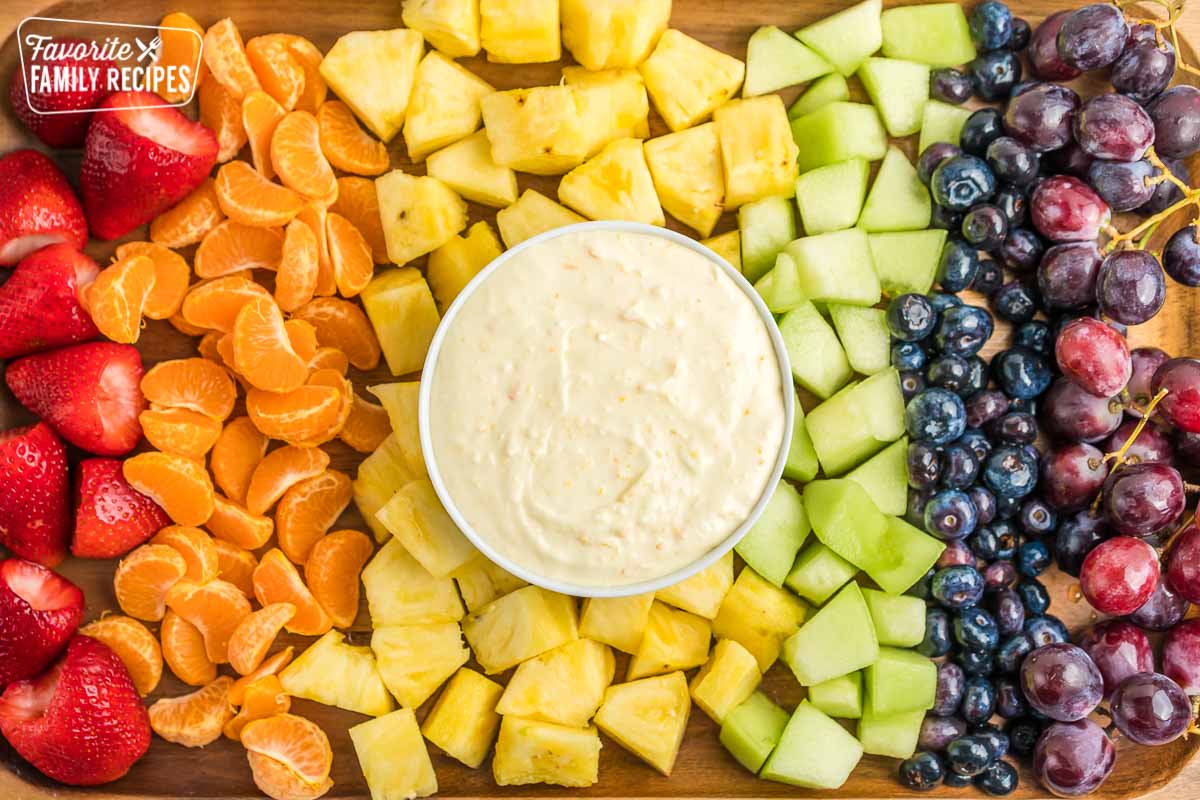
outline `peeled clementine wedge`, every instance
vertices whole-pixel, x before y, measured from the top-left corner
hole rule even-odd
[[[303,386],[309,374],[307,364],[292,348],[280,309],[273,300],[256,299],[245,305],[238,313],[233,330],[233,347],[234,365],[240,375],[256,388],[273,392],[289,392]]]
[[[213,511],[213,489],[210,477],[202,462],[178,455],[158,452],[146,452],[129,457],[123,464],[123,474],[127,482],[137,490],[150,497],[164,509],[174,522],[180,525],[201,526],[207,522]]]
[[[120,343],[136,343],[140,335],[144,310],[155,284],[155,273],[154,262],[146,256],[134,255],[119,260],[102,270],[91,284],[86,287],[83,294],[88,312],[96,326],[107,338]]]
[[[361,532],[352,530],[338,530],[325,535],[313,545],[304,566],[305,579],[311,592],[333,621],[334,627],[345,628],[353,624],[359,608],[359,588],[361,571],[373,553],[374,547],[370,538]]]
[[[280,602],[267,605],[243,618],[234,631],[229,642],[229,660],[232,667],[241,675],[250,674],[260,666],[280,631],[295,616],[297,609],[292,603]]]
[[[319,270],[319,255],[316,235],[304,221],[292,220],[286,227],[280,263],[277,273],[274,296],[281,309],[286,312],[292,312],[313,298],[316,289]]]
[[[219,495],[215,495],[213,513],[207,524],[209,531],[218,539],[229,542],[247,550],[255,550],[263,546],[270,538],[273,531],[273,521],[268,517],[252,514],[242,506]]]
[[[263,793],[274,800],[314,800],[326,794],[333,787],[333,781],[327,777],[315,785],[303,780],[293,771],[280,761],[257,752],[247,751],[247,757],[255,784]]]
[[[335,297],[318,297],[297,309],[292,316],[310,322],[316,329],[318,341],[321,346],[332,346],[342,351],[356,368],[365,371],[373,370],[379,364],[381,349],[373,327],[363,310],[354,303]]]
[[[231,413],[236,397],[236,387],[225,369],[207,359],[192,357],[159,362],[145,373],[140,384],[142,392],[150,403],[169,408],[184,408],[217,420],[224,420]]]
[[[199,110],[199,121],[213,132],[218,142],[218,162],[223,163],[235,157],[247,141],[247,135],[242,123],[241,114],[241,96],[235,94],[216,80],[203,80],[198,90]]]
[[[269,298],[270,294],[259,284],[241,275],[230,275],[193,286],[184,301],[181,314],[186,322],[202,331],[210,329],[226,333],[232,331],[237,314],[245,304],[256,298]]]
[[[286,38],[290,50],[305,73],[304,88],[294,108],[315,114],[327,97],[327,86],[319,70],[323,55],[319,49],[310,41],[300,36],[291,34],[279,34]]]
[[[281,498],[288,489],[299,482],[321,474],[329,466],[330,458],[322,449],[286,445],[269,453],[253,471],[246,497],[246,507],[251,513],[263,514]]]
[[[113,650],[127,668],[138,692],[144,696],[154,691],[161,679],[163,664],[162,653],[158,642],[144,624],[128,616],[108,615],[79,628],[79,633],[99,640]]]
[[[353,397],[350,415],[338,436],[341,440],[357,452],[366,453],[374,452],[392,432],[390,419],[385,409],[380,404],[369,402],[356,393]]]
[[[371,248],[373,259],[377,264],[390,263],[387,253],[382,223],[374,181],[361,177],[345,176],[338,179],[338,199],[328,210],[337,213],[349,220],[361,233]]]
[[[166,594],[166,604],[170,609],[197,628],[204,639],[206,656],[212,661],[219,664],[228,662],[228,645],[233,632],[244,617],[251,613],[251,606],[245,595],[229,582],[219,579],[200,584],[185,580],[179,581]]]
[[[203,54],[205,62],[216,82],[223,86],[238,102],[251,91],[261,88],[259,81],[248,60],[242,37],[236,26],[230,18],[224,18],[210,27],[205,34],[203,44]]]
[[[329,369],[337,372],[344,377],[348,373],[349,361],[343,352],[339,348],[324,346],[320,346],[309,361],[309,368],[314,371],[325,369]]]
[[[294,108],[304,88],[305,78],[304,69],[288,45],[287,37],[281,34],[268,34],[251,38],[246,44],[246,52],[248,59],[264,90],[270,95],[287,111]]]
[[[158,736],[168,741],[188,747],[203,747],[219,738],[226,723],[234,715],[228,700],[228,692],[234,680],[228,676],[222,676],[194,692],[179,697],[159,699],[147,709],[151,728]]]
[[[213,543],[217,553],[219,577],[233,584],[247,597],[253,597],[252,575],[258,564],[258,560],[252,552],[231,542],[215,538]]]
[[[145,439],[155,448],[163,452],[180,455],[198,461],[202,461],[221,433],[221,421],[185,408],[163,408],[155,407],[142,412],[138,417]]]
[[[279,549],[273,548],[264,554],[253,576],[255,595],[260,605],[266,606],[272,603],[289,603],[295,606],[296,612],[285,626],[288,631],[296,634],[314,636],[321,635],[331,629],[332,621],[305,584],[296,568]]]
[[[282,254],[283,233],[277,228],[245,225],[231,220],[225,220],[206,235],[197,248],[194,259],[194,270],[200,278],[217,278],[245,270],[259,269],[276,270]]]
[[[202,78],[204,67],[200,52],[205,30],[190,16],[182,12],[172,12],[163,17],[159,25],[158,34],[160,45],[156,66],[166,69],[173,69],[182,76],[185,67],[187,76],[186,85],[193,89]],[[187,100],[190,92],[184,92],[182,82],[177,80],[174,86],[165,78],[150,88],[169,103],[179,103]]]
[[[214,180],[208,178],[176,205],[161,214],[151,222],[149,230],[151,241],[170,248],[179,248],[198,243],[210,231],[224,219],[217,200]]]
[[[303,444],[326,433],[336,425],[341,413],[343,404],[343,391],[335,387],[323,385],[306,385],[287,393],[278,393],[252,388],[247,392],[246,401],[247,414],[259,431],[269,437],[291,443]]]
[[[219,565],[216,547],[211,536],[203,530],[194,527],[173,525],[163,528],[152,538],[149,543],[166,545],[175,549],[184,559],[187,565],[185,577],[197,583],[203,583],[218,577]]]
[[[249,674],[236,679],[230,691],[230,703],[235,706],[242,706],[245,701],[245,691],[252,684],[267,676],[278,675],[291,661],[294,654],[294,649],[291,645],[266,658],[259,667]]]
[[[288,489],[279,502],[275,516],[279,547],[294,563],[301,564],[306,562],[313,547],[333,525],[350,502],[352,494],[352,483],[346,474],[333,470],[327,470],[320,475],[300,482]]]
[[[361,233],[349,220],[339,214],[330,212],[327,217],[327,236],[334,276],[339,292],[343,297],[352,297],[358,295],[369,284],[374,273],[374,262],[370,247]]]
[[[296,219],[303,222],[310,227],[317,239],[318,269],[314,292],[318,296],[329,296],[335,294],[337,290],[332,264],[330,257],[326,232],[327,209],[319,203],[311,202],[298,214]]]
[[[154,265],[154,287],[146,299],[143,312],[147,318],[159,320],[168,318],[179,312],[187,292],[191,273],[191,269],[184,258],[165,246],[151,242],[127,242],[117,247],[116,253],[117,259],[125,259],[135,255],[141,255],[150,258]]]
[[[338,101],[326,101],[316,113],[321,150],[332,166],[343,171],[359,175],[376,176],[387,171],[390,163],[386,146],[361,128],[349,107]]]
[[[320,148],[318,122],[312,114],[304,111],[294,111],[287,114],[276,127],[271,143],[271,160],[276,173],[283,184],[310,199],[319,201],[327,206],[336,200],[337,186],[335,174]]]
[[[244,503],[250,479],[255,469],[265,454],[268,442],[267,438],[255,428],[253,422],[247,417],[242,416],[229,421],[215,443],[210,456],[210,467],[216,484],[231,500]]]
[[[291,706],[291,699],[282,686],[277,675],[271,674],[255,680],[243,689],[239,712],[224,726],[224,735],[235,741],[240,741],[241,731],[249,722],[288,712]]]
[[[344,428],[352,409],[354,392],[352,383],[338,371],[331,369],[321,369],[312,371],[307,382],[307,386],[327,386],[337,390],[339,401],[336,415],[328,427],[306,438],[290,442],[304,446],[315,447],[326,443],[337,437]]]
[[[163,658],[173,674],[183,683],[194,686],[202,686],[216,679],[217,673],[217,665],[207,657],[203,637],[197,628],[172,611],[168,610],[163,618],[160,630]]]
[[[248,723],[242,730],[241,742],[247,751],[265,756],[279,762],[308,785],[319,785],[328,778],[332,760],[332,752],[327,736],[315,723],[301,717],[289,714],[283,714]]]
[[[258,172],[245,161],[233,160],[219,168],[216,180],[216,189],[222,210],[229,219],[245,225],[268,228],[281,227],[290,222],[304,205],[304,200],[295,192],[270,180]]]
[[[274,177],[275,173],[270,161],[269,146],[276,126],[286,113],[285,109],[265,91],[257,90],[246,95],[242,102],[242,122],[249,141],[253,166],[263,176],[269,179]]]
[[[186,574],[187,566],[185,559],[174,549],[166,545],[146,544],[134,549],[118,564],[114,576],[114,592],[118,605],[127,615],[141,620],[156,621],[163,618],[165,610],[165,595]]]
[[[311,362],[319,348],[314,327],[306,321],[297,319],[290,319],[285,322],[285,328],[287,332],[289,341],[293,349],[301,359],[311,366]]]

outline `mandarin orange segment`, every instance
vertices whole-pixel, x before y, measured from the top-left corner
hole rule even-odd
[[[327,236],[334,276],[338,291],[343,297],[352,297],[357,295],[369,284],[374,272],[374,262],[370,247],[361,233],[349,220],[339,214],[331,212],[327,215]]]
[[[252,38],[246,44],[247,57],[264,90],[284,108],[289,111],[294,108],[304,88],[305,76],[304,69],[288,45],[287,37],[280,34],[269,34]]]
[[[316,290],[319,270],[319,254],[317,237],[307,223],[293,219],[287,226],[282,251],[281,261],[277,272],[274,296],[280,308],[286,312],[292,312],[313,298]]]
[[[322,369],[311,372],[308,382],[308,386],[328,386],[339,391],[339,404],[336,415],[329,427],[305,439],[289,443],[312,447],[327,443],[337,437],[343,429],[349,417],[352,408],[353,386],[340,372],[332,369]]]
[[[202,358],[223,366],[224,362],[219,352],[217,344],[223,334],[217,331],[208,331],[201,336],[200,340],[197,344],[197,350]]]
[[[184,578],[187,570],[186,560],[173,548],[165,545],[147,544],[134,549],[118,565],[114,574],[114,594],[120,608],[129,616],[146,621],[156,621],[163,618],[165,611],[165,595],[176,583]]]
[[[218,141],[218,162],[223,163],[233,159],[247,142],[248,138],[242,122],[241,111],[241,99],[216,80],[205,80],[200,84],[198,92],[199,106],[199,121],[213,132]]]
[[[214,539],[214,545],[217,555],[219,577],[233,584],[248,597],[253,596],[252,574],[258,565],[258,559],[252,552],[231,542],[219,539]]]
[[[292,660],[294,653],[294,647],[289,646],[266,658],[259,667],[249,674],[236,679],[234,684],[230,691],[230,703],[235,706],[242,706],[245,702],[245,693],[249,686],[267,676],[278,675]]]
[[[183,257],[163,245],[152,242],[128,242],[117,247],[116,252],[117,259],[125,259],[135,255],[141,255],[150,258],[154,265],[154,284],[152,290],[146,299],[143,312],[147,318],[157,320],[166,319],[179,312],[187,292],[192,270]]]
[[[154,691],[161,679],[163,664],[162,654],[158,641],[145,625],[133,618],[121,615],[108,615],[79,628],[79,633],[99,640],[112,649],[125,665],[139,694],[144,696]]]
[[[225,369],[205,358],[193,357],[160,362],[146,372],[141,381],[141,390],[150,403],[170,408],[183,408],[205,415],[215,420],[224,420],[231,413],[236,397],[236,387]]]
[[[204,640],[206,656],[213,662],[219,664],[228,662],[228,645],[233,632],[242,619],[251,613],[251,606],[246,596],[232,583],[219,579],[200,584],[185,579],[176,583],[166,594],[166,604],[174,612],[197,628]]]
[[[154,262],[146,256],[134,255],[119,260],[102,270],[83,293],[88,312],[99,331],[113,341],[130,344],[137,342],[141,332],[142,318],[147,301],[155,285],[155,271]]]
[[[285,109],[265,91],[257,90],[247,94],[242,103],[242,123],[248,138],[253,166],[265,178],[273,178],[275,173],[270,161],[270,142],[276,126],[286,113]]]
[[[185,577],[197,583],[203,583],[219,577],[219,564],[216,547],[211,536],[201,529],[193,527],[173,525],[162,529],[150,539],[150,543],[171,546],[184,558],[187,566]]]
[[[327,209],[319,203],[309,203],[297,216],[297,220],[302,221],[310,227],[317,239],[318,261],[318,272],[314,290],[314,294],[318,296],[329,296],[335,294],[337,290],[332,263],[330,259],[326,229]]]
[[[244,503],[252,474],[266,453],[268,439],[254,425],[248,417],[243,416],[229,421],[214,445],[210,459],[210,468],[217,485],[231,500]]]
[[[390,419],[385,409],[379,404],[370,402],[355,394],[353,398],[350,414],[338,437],[351,448],[361,453],[370,453],[375,451],[392,432]]]
[[[346,176],[338,178],[338,198],[329,210],[345,217],[359,230],[370,246],[375,264],[390,263],[386,249],[386,244],[374,181],[362,177]]]
[[[268,517],[252,514],[244,507],[220,495],[214,497],[214,508],[213,513],[207,524],[208,530],[218,539],[224,540],[247,550],[254,550],[260,548],[270,539],[274,526],[273,521]]]
[[[390,164],[386,146],[361,128],[351,110],[344,104],[338,101],[326,101],[316,113],[321,151],[334,168],[357,175],[375,176],[386,172]]]
[[[291,443],[305,443],[324,434],[336,425],[342,410],[344,393],[338,388],[322,385],[307,385],[286,393],[278,393],[252,388],[247,392],[246,401],[247,414],[259,431],[271,438]]]
[[[285,624],[295,616],[297,610],[295,606],[287,601],[267,605],[243,618],[234,631],[229,642],[229,663],[241,675],[249,674],[259,667],[266,656],[268,651]]]
[[[256,679],[244,688],[242,692],[239,712],[224,726],[224,735],[235,741],[240,741],[241,731],[249,722],[288,712],[291,706],[291,698],[283,688],[277,675],[270,674]]]
[[[306,562],[313,547],[329,530],[348,505],[352,494],[352,485],[349,477],[339,471],[327,470],[320,475],[303,481],[288,489],[277,505],[275,517],[279,548],[295,563],[302,564]]]
[[[303,320],[295,319],[290,319],[285,322],[285,326],[290,344],[299,357],[308,364],[311,371],[311,361],[315,357],[319,347],[316,336],[315,328],[309,323]]]
[[[283,765],[309,785],[318,785],[328,778],[332,760],[332,751],[327,737],[320,727],[305,718],[289,714],[284,714],[252,722],[243,728],[241,740],[247,751],[269,757]]]
[[[327,85],[319,70],[323,55],[319,49],[310,41],[300,36],[292,34],[279,34],[286,38],[290,50],[303,69],[305,78],[302,92],[294,108],[315,114],[327,97]]]
[[[314,115],[303,111],[294,111],[288,113],[276,128],[271,141],[271,160],[276,173],[283,184],[308,198],[321,202],[327,206],[336,200],[337,184],[335,174],[320,148],[318,123]]]
[[[271,228],[284,226],[293,219],[305,203],[299,194],[264,177],[245,161],[235,160],[227,163],[218,170],[216,188],[222,210],[230,220],[249,226]]]
[[[283,496],[285,492],[297,483],[324,473],[330,462],[330,456],[318,448],[286,445],[270,452],[256,467],[250,481],[246,497],[246,506],[251,513],[263,514]]]
[[[220,737],[225,725],[234,715],[228,700],[228,692],[234,680],[228,676],[221,676],[194,692],[178,697],[160,699],[148,708],[149,721],[152,730],[160,737],[170,742],[189,747],[203,747]]]
[[[332,620],[307,587],[296,568],[278,548],[273,548],[264,554],[253,576],[254,594],[260,605],[266,606],[273,603],[291,603],[297,612],[285,625],[286,630],[296,634],[318,636],[332,629]]]
[[[168,323],[179,332],[187,336],[201,336],[208,330],[192,324],[185,319],[181,312],[169,318]]]
[[[202,77],[204,69],[201,53],[204,30],[190,15],[182,12],[174,12],[162,17],[157,34],[161,43],[155,65],[166,70],[172,69],[181,77],[172,82],[165,78],[153,82],[152,90],[169,103],[180,103],[188,99],[191,92],[184,92],[179,84],[186,83],[189,90],[194,89]]]
[[[205,62],[215,82],[221,84],[238,102],[251,91],[262,88],[260,83],[248,59],[242,37],[233,21],[229,18],[225,18],[212,25],[205,34],[203,44],[203,53]]]
[[[208,178],[176,205],[161,214],[151,222],[149,232],[151,241],[169,248],[179,248],[198,243],[225,218],[217,199],[214,179]]]
[[[232,343],[235,369],[254,387],[271,392],[289,392],[302,386],[308,376],[307,363],[292,348],[280,309],[273,300],[256,299],[245,305],[235,320]]]
[[[220,421],[184,408],[162,408],[154,407],[140,413],[139,420],[144,436],[151,446],[162,452],[176,454],[201,462],[221,433]]]
[[[202,332],[209,329],[226,333],[231,332],[238,313],[245,304],[256,298],[269,298],[270,294],[259,284],[241,275],[230,275],[193,286],[184,301],[181,312],[185,321]]]
[[[338,530],[323,536],[312,547],[304,566],[305,580],[311,592],[333,621],[334,627],[347,628],[353,624],[359,608],[359,584],[361,572],[374,550],[372,540],[363,533],[353,530]]]
[[[334,784],[329,777],[314,785],[302,780],[299,776],[280,761],[257,752],[247,751],[246,755],[256,787],[273,800],[316,800],[326,794]]]
[[[123,476],[131,486],[152,499],[179,525],[200,526],[206,523],[213,512],[213,488],[209,474],[201,462],[178,455],[159,452],[144,452],[126,459],[123,464]]]
[[[343,299],[331,297],[318,297],[296,310],[293,316],[308,322],[316,328],[318,341],[321,346],[330,346],[341,350],[355,367],[364,371],[372,370],[379,364],[381,349],[373,327],[366,315],[358,305]]]
[[[206,235],[197,248],[194,259],[194,268],[197,275],[203,278],[217,278],[245,270],[262,269],[277,270],[282,253],[283,235],[281,229],[247,225],[226,219]]]
[[[309,361],[309,368],[313,370],[331,369],[344,376],[348,373],[349,361],[343,352],[335,347],[320,346]]]
[[[167,610],[160,628],[163,658],[173,674],[183,683],[193,686],[202,686],[215,680],[217,675],[217,666],[206,654],[203,636],[196,627],[171,610]]]

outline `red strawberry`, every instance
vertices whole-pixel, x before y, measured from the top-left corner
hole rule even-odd
[[[74,535],[70,550],[75,557],[108,559],[121,556],[143,543],[161,529],[171,524],[171,520],[155,502],[129,485],[122,475],[122,461],[114,459],[94,458],[80,461],[77,473],[77,502]]]
[[[12,683],[0,697],[0,731],[20,756],[50,778],[69,785],[90,786],[118,780],[148,750],[151,732],[148,714],[124,664],[108,646],[86,635],[77,635],[69,642],[65,655],[38,678]]]
[[[65,557],[70,533],[69,490],[65,447],[48,424],[41,422],[34,425],[0,432],[0,531],[0,542],[17,556],[48,566],[55,566]]]
[[[18,401],[36,415],[44,419],[67,441],[94,454],[108,456],[124,455],[134,448],[142,434],[138,416],[147,406],[140,387],[143,370],[140,354],[134,346],[101,341],[75,345],[17,359],[8,365],[5,377],[8,386]]]
[[[77,148],[82,145],[93,111],[109,93],[109,71],[115,66],[111,60],[93,58],[85,54],[80,58],[48,58],[42,53],[15,71],[10,86],[10,101],[15,115],[46,144],[54,148]],[[47,88],[40,77],[53,75],[55,69],[79,82],[73,91],[58,87]],[[75,49],[88,47],[91,43],[76,39],[64,39],[53,42],[56,47]],[[27,79],[33,85],[33,91],[27,91]]]
[[[81,171],[81,192],[91,230],[100,239],[115,239],[146,223],[184,198],[207,177],[217,158],[218,144],[214,134],[205,126],[187,119],[178,109],[170,107],[157,95],[147,92],[118,92],[108,97],[101,106],[105,110],[95,116],[87,134]]]
[[[79,291],[92,282],[99,272],[99,266],[90,257],[67,244],[57,244],[43,248],[24,258],[0,288],[0,359],[7,359],[66,345],[98,338],[99,332],[79,301]]]
[[[77,586],[49,569],[32,562],[16,558],[0,561],[0,687],[35,676],[60,654],[75,632],[83,616],[84,595]]]
[[[81,251],[87,242],[87,224],[79,201],[64,175],[48,157],[37,151],[26,149],[12,152],[0,159],[0,266],[12,266],[34,251],[51,244],[66,243]]]

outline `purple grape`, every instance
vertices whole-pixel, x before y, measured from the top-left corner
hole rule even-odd
[[[1129,36],[1129,27],[1121,10],[1115,6],[1107,3],[1097,3],[1080,8],[1072,12],[1063,22],[1057,37],[1057,47],[1059,56],[1066,65],[1084,72],[1104,68],[1114,63],[1124,49]]]
[[[1080,105],[1080,98],[1073,90],[1055,83],[1045,83],[1036,85],[1009,100],[1004,116],[1004,129],[1007,134],[1038,152],[1049,152],[1063,147],[1072,141],[1074,117]]]
[[[1083,511],[1062,522],[1054,538],[1055,560],[1060,570],[1074,577],[1079,577],[1082,565],[1087,556],[1097,545],[1111,534],[1111,530],[1101,517],[1088,511]]]
[[[1120,212],[1133,210],[1146,204],[1154,195],[1157,185],[1150,184],[1149,180],[1157,170],[1147,159],[1129,162],[1096,160],[1092,163],[1087,176],[1088,182],[1114,211]]]
[[[949,158],[959,155],[963,151],[957,146],[947,142],[936,142],[927,146],[918,159],[917,166],[917,174],[922,183],[928,186],[932,175],[937,166]]]
[[[1142,628],[1158,632],[1168,630],[1176,625],[1183,619],[1190,607],[1190,603],[1171,588],[1165,575],[1161,575],[1154,592],[1146,603],[1129,616],[1130,621]]]
[[[1166,285],[1163,271],[1154,255],[1144,250],[1120,250],[1109,254],[1101,264],[1097,284],[1097,298],[1101,311],[1110,318],[1125,325],[1137,325],[1146,322],[1158,313],[1165,301]]]
[[[1200,89],[1189,85],[1180,85],[1166,90],[1149,105],[1148,111],[1156,129],[1155,150],[1160,157],[1183,159],[1200,150]]]
[[[1037,177],[1040,164],[1040,157],[1038,153],[1013,137],[1003,136],[989,143],[986,153],[987,162],[1000,181],[1014,184],[1018,186],[1026,186]]]
[[[999,255],[1007,267],[1017,272],[1029,272],[1038,266],[1044,254],[1044,247],[1039,237],[1030,230],[1023,228],[1016,228],[1010,230],[999,250]]]
[[[1122,161],[1136,161],[1143,158],[1155,141],[1155,125],[1147,112],[1133,100],[1122,94],[1108,93],[1095,96],[1084,103],[1074,118],[1074,135],[1081,148],[1088,153],[1098,159]]]
[[[948,661],[939,665],[937,669],[937,680],[934,704],[930,712],[937,716],[944,717],[954,714],[961,702],[965,686],[966,676],[963,670],[958,664]]]
[[[1131,740],[1140,744],[1154,746],[1165,744],[1181,736],[1191,724],[1191,705],[1187,695],[1177,683],[1164,675],[1152,673],[1152,669],[1126,678],[1113,694],[1110,708],[1114,724]]]
[[[1101,489],[1108,474],[1108,465],[1103,460],[1103,453],[1088,443],[1074,443],[1047,452],[1043,457],[1041,493],[1044,498],[1059,511],[1083,510]]]
[[[1172,441],[1176,458],[1189,466],[1200,466],[1200,434],[1176,429],[1173,433]]]
[[[1132,365],[1130,353],[1126,340],[1109,326],[1098,320],[1088,317],[1082,317],[1065,324],[1056,338],[1055,352],[1057,364],[1066,377],[1092,395],[1103,398],[1107,398],[1118,394],[1126,385],[1132,373]]]
[[[1151,384],[1151,392],[1156,395],[1164,389],[1168,392],[1157,407],[1170,422],[1178,428],[1193,433],[1200,433],[1200,362],[1185,358],[1173,358],[1162,364],[1154,374]]]
[[[1151,385],[1154,374],[1160,366],[1169,359],[1168,354],[1158,348],[1150,347],[1135,348],[1131,353],[1132,373],[1126,388],[1132,400],[1139,405],[1144,407],[1149,403],[1153,396]],[[1133,409],[1126,410],[1136,418],[1142,415]]]
[[[1072,141],[1060,149],[1048,154],[1048,163],[1054,173],[1058,173],[1072,175],[1079,178],[1086,178],[1090,167],[1094,160],[1091,156],[1081,149],[1078,144]]]
[[[1139,463],[1157,463],[1170,464],[1174,458],[1174,451],[1169,438],[1163,431],[1152,425],[1148,425],[1143,428],[1126,453],[1126,462]],[[1122,423],[1105,444],[1107,452],[1114,452],[1120,449],[1132,434],[1137,424],[1137,419],[1131,419]]]
[[[1162,652],[1163,672],[1190,695],[1200,695],[1200,619],[1182,621],[1167,633]]]
[[[1163,251],[1162,258],[1163,268],[1173,280],[1190,287],[1200,287],[1200,234],[1200,228],[1193,224],[1184,227],[1174,233],[1168,241]]]
[[[967,730],[967,723],[958,716],[947,716],[941,717],[931,714],[927,714],[923,722],[919,736],[919,749],[942,752],[950,742],[966,734]]]
[[[983,390],[971,396],[965,403],[968,428],[978,428],[1006,413],[1010,403],[1001,391],[995,390]]]
[[[1038,269],[1038,286],[1044,304],[1051,309],[1065,309],[1082,308],[1095,301],[1095,290],[1102,258],[1096,242],[1077,242],[1051,246],[1044,254]]]
[[[1124,680],[1130,676],[1141,672],[1154,671],[1154,654],[1150,640],[1144,631],[1134,625],[1122,620],[1106,620],[1084,630],[1079,637],[1079,645],[1094,662],[1103,679],[1105,698],[1109,697]]]
[[[974,554],[962,540],[953,540],[946,543],[946,547],[935,564],[938,569],[959,565],[975,565],[976,559]]]
[[[1081,71],[1069,66],[1060,58],[1057,47],[1057,36],[1063,24],[1072,11],[1064,10],[1051,15],[1042,22],[1032,34],[1027,50],[1033,74],[1039,78],[1049,81],[1067,81],[1079,76]]]
[[[1183,512],[1186,499],[1182,478],[1176,469],[1166,464],[1149,463],[1145,464],[1124,464],[1109,475],[1105,482],[1103,506],[1107,519],[1118,533],[1130,537],[1144,537],[1155,533],[1176,521]],[[1140,605],[1140,601],[1133,608],[1120,613],[1129,613]]]
[[[1039,782],[1049,791],[1060,798],[1086,795],[1100,787],[1112,772],[1116,758],[1116,749],[1102,727],[1089,720],[1084,719],[1068,723],[1054,723],[1043,731],[1034,748],[1034,772]]]
[[[933,70],[930,74],[930,96],[943,102],[954,105],[961,105],[971,97],[973,88],[970,77],[960,70],[953,68],[941,68]]]
[[[1025,696],[1031,707],[1054,720],[1065,722],[1083,719],[1098,706],[1103,696],[1103,679],[1099,670],[1084,650],[1070,643],[1052,643],[1038,648],[1026,657],[1020,668],[1020,679]]]
[[[995,593],[993,603],[998,630],[1000,635],[1006,638],[1022,631],[1025,620],[1025,609],[1019,594],[1011,588],[1004,588]],[[998,561],[989,566],[988,570],[999,564],[1007,564],[1016,573],[1010,562]]]
[[[1094,241],[1110,222],[1111,212],[1104,200],[1090,187],[1078,179],[1070,176],[1053,176],[1042,181],[1033,192],[1030,206],[1034,225],[1043,236],[1054,242]]]
[[[1052,385],[1041,403],[1042,421],[1051,431],[1066,439],[1079,442],[1098,442],[1112,434],[1120,424],[1122,417],[1121,403],[1114,398],[1103,398],[1095,396],[1067,378],[1059,378]]]
[[[1110,78],[1113,88],[1141,104],[1148,103],[1168,86],[1175,72],[1176,58],[1174,48],[1166,41],[1159,43],[1154,36],[1152,26],[1139,25],[1135,28],[1150,29],[1149,37],[1130,42],[1114,64]]]
[[[1190,523],[1179,534],[1167,557],[1166,579],[1171,589],[1191,603],[1200,603],[1200,527]]]

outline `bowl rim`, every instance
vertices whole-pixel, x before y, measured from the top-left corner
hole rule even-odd
[[[536,235],[501,253],[471,279],[445,311],[429,346],[422,370],[418,396],[418,423],[420,444],[429,479],[448,515],[462,533],[483,556],[513,575],[541,588],[570,596],[590,598],[614,598],[649,593],[674,585],[702,571],[730,552],[745,536],[762,515],[782,477],[791,443],[795,416],[796,396],[787,348],[774,317],[757,291],[739,270],[704,244],[683,234],[661,227],[629,221],[589,221],[554,228]],[[479,287],[495,272],[514,257],[547,241],[572,234],[592,231],[644,234],[671,241],[703,256],[723,271],[751,301],[766,329],[774,350],[779,371],[784,412],[784,424],[779,451],[763,492],[744,521],[723,539],[695,560],[664,575],[616,586],[576,584],[543,575],[499,553],[467,521],[444,483],[434,450],[430,428],[430,411],[433,380],[444,339],[462,309]]]

